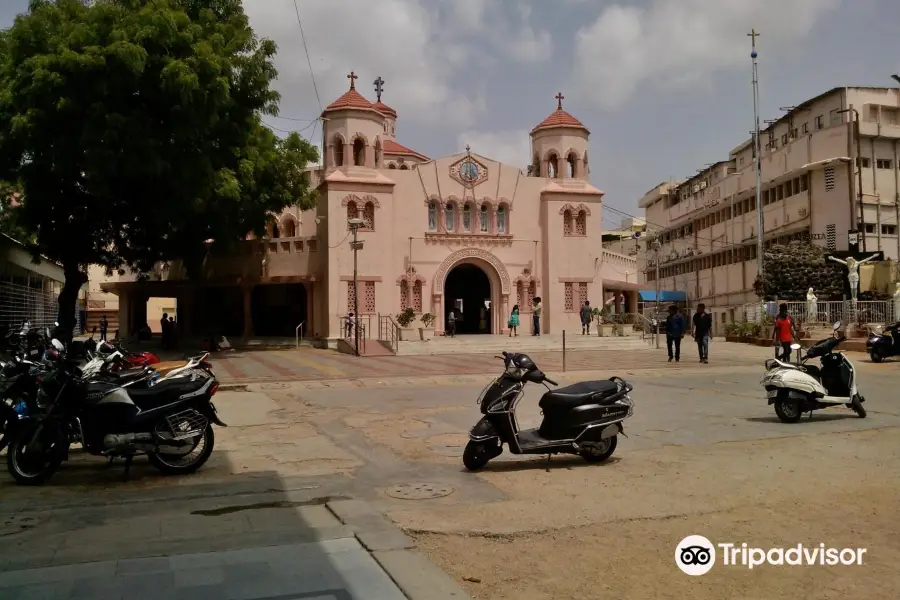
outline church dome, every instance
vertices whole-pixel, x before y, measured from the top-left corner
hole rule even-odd
[[[396,118],[398,113],[392,108],[379,100],[371,106],[380,113],[386,116]]]
[[[363,96],[355,90],[355,80],[357,77],[353,71],[347,76],[350,80],[350,89],[341,96],[326,107],[323,113],[338,110],[360,110],[380,112]]]
[[[575,128],[584,130],[585,133],[589,133],[586,127],[576,118],[562,108],[562,101],[564,97],[560,92],[556,97],[558,104],[557,110],[552,113],[532,130],[532,134],[549,129],[560,128]]]

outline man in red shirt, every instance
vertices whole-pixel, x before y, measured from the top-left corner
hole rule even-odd
[[[779,359],[786,362],[790,362],[791,352],[791,346],[795,340],[796,324],[792,317],[788,315],[788,308],[787,304],[783,303],[779,305],[779,312],[775,320],[775,324],[773,332],[774,343],[781,346],[782,351]]]

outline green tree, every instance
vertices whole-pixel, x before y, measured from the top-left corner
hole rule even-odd
[[[193,273],[207,251],[204,241],[212,238],[220,249],[264,228],[269,215],[295,203],[306,209],[316,204],[304,170],[309,162],[318,160],[317,149],[294,134],[283,141],[262,125],[261,114],[277,114],[278,94],[269,87],[276,76],[273,62],[275,43],[256,37],[238,0],[31,0],[28,12],[16,18],[13,27],[0,33],[0,181],[20,182],[23,200],[15,212],[16,225],[34,233],[33,250],[63,264],[66,280],[60,296],[60,325],[69,332],[75,324],[74,305],[90,264],[146,271],[156,262],[180,258]]]
[[[805,301],[808,288],[813,287],[820,301],[843,299],[845,272],[840,264],[827,260],[826,250],[809,243],[793,243],[788,245],[776,245],[766,250],[764,257],[764,275],[757,278],[754,287],[756,292],[761,298],[776,297],[781,300],[794,301]]]

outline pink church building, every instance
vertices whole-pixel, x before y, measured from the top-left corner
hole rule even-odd
[[[103,287],[119,296],[119,322],[125,334],[146,316],[146,298],[153,296],[177,297],[179,322],[187,335],[216,328],[219,333],[248,337],[291,336],[301,327],[305,336],[335,341],[346,334],[343,320],[357,303],[366,338],[383,338],[404,309],[433,314],[436,334],[444,333],[449,309],[456,309],[458,333],[506,334],[511,308],[520,307],[520,336],[531,333],[533,299],[542,299],[541,333],[580,330],[579,310],[585,301],[600,307],[608,296],[627,297],[625,310],[635,310],[637,282],[636,259],[602,249],[602,191],[590,183],[589,129],[562,107],[563,95],[557,94],[555,110],[531,129],[531,163],[526,170],[492,160],[471,146],[454,155],[432,159],[397,142],[398,113],[381,100],[383,80],[375,80],[376,102],[371,102],[356,89],[356,74],[349,74],[350,89],[323,110],[323,166],[311,173],[320,198],[316,208],[303,212],[291,207],[275,217],[265,240],[248,240],[239,256],[210,258],[204,282],[186,281],[174,263],[151,281],[120,281]],[[361,245],[353,252],[354,222]]]

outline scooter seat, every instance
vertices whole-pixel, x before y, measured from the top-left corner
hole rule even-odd
[[[206,384],[206,380],[202,378],[175,378],[167,380],[163,380],[151,387],[141,389],[125,388],[130,398],[140,409],[145,411],[178,402],[181,396],[198,390]]]
[[[109,372],[104,375],[109,379],[116,382],[123,383],[144,377],[144,376],[148,375],[148,371],[143,367],[135,368],[126,369],[114,372]]]
[[[543,395],[539,403],[540,408],[547,412],[555,412],[569,410],[580,406],[594,404],[610,404],[615,402],[614,396],[620,391],[617,383],[607,380],[591,381],[581,382],[568,386],[549,391]]]

